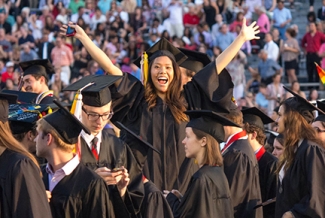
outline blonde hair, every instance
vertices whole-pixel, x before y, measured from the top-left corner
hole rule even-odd
[[[51,134],[58,148],[62,150],[67,152],[71,152],[74,150],[75,146],[74,144],[69,144],[64,142],[61,138],[60,134],[55,130],[53,126],[48,123],[45,119],[41,119],[37,121],[37,129],[38,131],[42,131],[43,133],[42,137],[47,134]]]

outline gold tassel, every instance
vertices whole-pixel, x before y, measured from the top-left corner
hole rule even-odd
[[[142,81],[143,85],[146,86],[148,79],[148,71],[149,65],[148,54],[145,52],[143,52],[142,56],[141,65]]]
[[[196,158],[194,161],[195,164],[198,164],[198,162]]]

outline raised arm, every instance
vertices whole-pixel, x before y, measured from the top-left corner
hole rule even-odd
[[[103,69],[106,72],[112,75],[122,75],[122,71],[114,65],[107,55],[99,48],[95,45],[80,26],[76,25],[71,22],[68,23],[70,27],[75,29],[76,33],[75,33],[74,37],[80,40],[80,41],[89,53],[94,60],[99,63],[99,64]],[[60,30],[60,34],[62,35],[66,35],[67,25],[63,25]],[[120,80],[115,83],[116,86],[120,85],[119,84]]]
[[[255,35],[259,33],[259,27],[255,25],[256,23],[257,22],[253,22],[250,26],[246,26],[246,18],[244,18],[243,21],[242,28],[240,33],[229,47],[220,54],[216,59],[216,66],[217,72],[219,75],[222,71],[230,62],[235,56],[246,41],[254,39],[258,39],[260,38]]]

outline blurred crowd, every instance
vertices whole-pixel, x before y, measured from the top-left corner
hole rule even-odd
[[[132,62],[162,37],[168,38],[175,46],[206,53],[213,60],[226,48],[230,45],[239,32],[244,18],[250,23],[256,21],[260,28],[260,39],[251,41],[244,44],[237,56],[227,67],[234,84],[234,96],[240,106],[257,106],[265,112],[271,114],[274,108],[283,100],[291,96],[282,89],[282,83],[290,83],[293,91],[310,100],[318,100],[318,94],[316,89],[308,91],[309,95],[300,90],[300,85],[297,78],[299,71],[299,63],[303,57],[306,61],[306,69],[308,73],[308,82],[314,83],[319,81],[314,62],[325,68],[325,37],[324,33],[325,13],[325,0],[321,8],[313,8],[314,1],[310,0],[310,6],[307,18],[306,34],[302,38],[298,38],[298,27],[292,19],[291,11],[296,9],[294,0],[231,0],[122,0],[118,1],[108,0],[31,0],[27,1],[15,0],[6,1],[0,0],[0,57],[1,89],[17,90],[21,73],[18,63],[38,59],[50,59],[55,68],[55,74],[50,80],[50,86],[56,96],[66,101],[71,101],[73,97],[70,93],[60,91],[67,85],[87,75],[104,74],[98,63],[94,61],[83,47],[80,42],[72,37],[63,37],[58,34],[61,26],[70,21],[76,23],[83,28],[97,46],[101,48],[122,71],[130,73],[140,79],[141,70]],[[248,60],[251,55],[258,57],[258,65],[253,67]],[[246,78],[245,73],[247,69],[251,76]]]

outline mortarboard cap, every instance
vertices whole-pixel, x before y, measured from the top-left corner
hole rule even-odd
[[[314,116],[312,112],[315,110],[317,110],[319,114],[325,114],[322,110],[318,108],[305,99],[288,88],[284,86],[283,87],[284,89],[289,92],[294,96],[285,100],[285,103],[290,106],[291,110],[297,111],[299,113],[305,118],[308,123],[310,123],[314,120]]]
[[[233,126],[240,127],[240,126],[221,115],[215,112],[208,110],[194,110],[190,111],[185,111],[185,115],[186,114],[190,116],[190,120],[186,126],[187,127],[191,127],[202,131],[210,135],[214,138],[220,143],[224,141],[225,135],[223,126]]]
[[[204,53],[199,52],[181,48],[178,49],[188,57],[185,61],[180,64],[180,67],[182,67],[195,72],[196,73],[198,72],[211,62],[211,61],[208,55]]]
[[[111,85],[121,78],[123,78],[121,76],[103,75],[90,75],[88,76],[83,78],[70,85],[63,89],[63,91],[77,91],[83,88],[84,88],[81,93],[83,97],[82,100],[85,105],[93,106],[95,107],[99,107],[103,106],[107,104],[111,101],[111,94],[109,88],[110,84]],[[89,86],[85,88],[84,87],[86,86],[91,83],[93,83],[94,84]]]
[[[325,111],[325,103],[321,101],[317,101],[317,107],[323,111]],[[316,117],[315,121],[318,121],[325,122],[325,116],[324,114],[320,114]]]
[[[154,148],[151,144],[146,141],[145,141],[141,138],[142,137],[138,135],[129,129],[120,122],[118,121],[115,123],[118,128],[121,129],[125,130],[125,131],[131,135],[137,140],[144,145],[150,148],[159,154],[161,154],[158,150]]]
[[[34,103],[36,99],[38,96],[38,94],[30,92],[26,92],[13,90],[4,90],[0,92],[4,93],[17,95],[18,98],[18,102],[24,104]]]
[[[58,133],[60,137],[65,143],[69,144],[73,144],[77,143],[80,132],[83,130],[88,134],[90,134],[90,131],[72,114],[66,109],[56,100],[52,101],[60,108],[56,111],[44,117],[43,119],[55,129]]]
[[[55,73],[54,68],[50,61],[47,59],[40,59],[38,60],[33,60],[24,62],[20,62],[19,64],[22,69],[24,73],[23,75],[25,76],[28,75],[35,75],[44,76],[48,81],[54,73]]]
[[[163,38],[162,38],[145,52],[147,53],[149,60],[149,62],[153,60],[158,57],[162,56],[166,56],[170,58],[171,59],[175,60],[178,65],[180,64],[187,59],[187,56],[184,54],[177,48],[170,43],[167,39]],[[141,56],[134,61],[134,64],[138,66],[140,69],[141,65]]]
[[[15,104],[17,101],[17,96],[15,95],[10,94],[0,93],[0,121],[5,122],[8,120],[9,108],[9,104]]]
[[[9,114],[8,118],[11,130],[13,134],[19,134],[27,132],[35,128],[37,120],[49,113],[50,107],[47,105],[25,104],[11,104],[9,107]]]
[[[264,125],[275,122],[274,121],[273,119],[272,119],[263,112],[257,108],[255,107],[250,107],[252,108],[248,108],[242,109],[243,117],[243,121],[244,123],[248,123],[252,125],[254,125],[262,129],[264,129]]]

